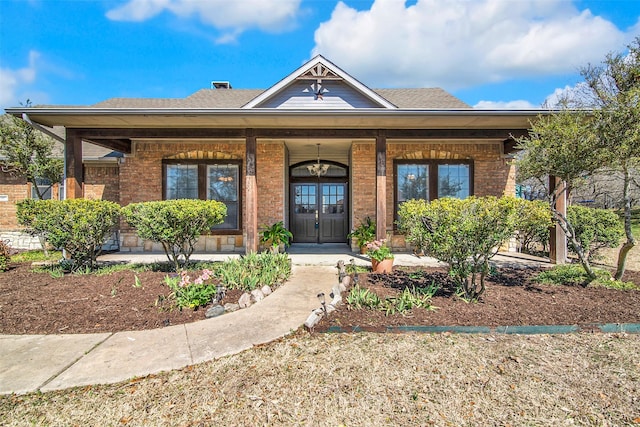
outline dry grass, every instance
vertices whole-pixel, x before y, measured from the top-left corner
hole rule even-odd
[[[49,393],[0,397],[0,425],[252,425],[325,425],[329,426],[416,425],[500,425],[633,425],[640,422],[640,335],[583,334],[522,336],[387,334],[337,334],[315,335],[299,332],[291,337],[232,356],[180,370],[108,386],[96,386]]]

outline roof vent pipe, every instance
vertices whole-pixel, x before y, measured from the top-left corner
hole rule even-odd
[[[212,81],[211,84],[211,89],[232,89],[232,87],[229,81]]]

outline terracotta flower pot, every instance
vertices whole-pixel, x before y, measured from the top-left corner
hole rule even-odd
[[[392,271],[393,265],[393,258],[389,259],[385,259],[379,262],[374,259],[371,260],[372,265],[372,269],[374,273],[389,273]]]

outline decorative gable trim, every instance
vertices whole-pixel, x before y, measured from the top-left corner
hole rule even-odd
[[[244,109],[258,108],[263,103],[299,80],[315,80],[318,85],[324,80],[342,81],[376,104],[383,108],[392,109],[397,109],[397,107],[375,92],[364,85],[334,64],[329,61],[321,55],[317,55],[292,73],[242,107]]]

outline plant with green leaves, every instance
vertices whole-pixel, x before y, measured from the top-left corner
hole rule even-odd
[[[632,282],[624,282],[614,279],[609,271],[601,269],[594,269],[597,278],[590,280],[586,275],[584,269],[580,266],[572,264],[565,264],[556,266],[540,273],[534,280],[539,283],[554,285],[568,285],[572,286],[576,285],[598,287],[621,290],[640,290],[640,287]]]
[[[42,235],[53,247],[64,249],[71,260],[71,270],[76,271],[86,268],[91,270],[95,268],[97,256],[101,253],[103,245],[117,224],[120,216],[120,206],[115,203],[102,200],[72,199],[60,201],[56,200],[37,200],[25,199],[17,203],[17,217],[20,224],[26,227],[26,231],[33,235]]]
[[[170,276],[172,275],[165,276],[164,282],[172,291],[171,296],[175,299],[180,311],[184,308],[196,309],[211,303],[212,297],[216,295],[217,291],[217,285],[213,282],[209,280],[213,278],[213,273],[208,270],[203,270],[197,278],[193,280],[188,272],[183,270],[179,275]]]
[[[518,218],[517,225],[518,237],[523,251],[529,253],[535,253],[537,246],[541,247],[542,252],[546,252],[549,244],[549,230],[553,225],[552,213],[547,202],[540,200],[531,201],[523,199],[517,199]]]
[[[293,238],[293,234],[285,227],[282,221],[275,223],[269,227],[266,228],[261,234],[261,243],[271,245],[271,252],[278,252],[280,245],[289,246],[290,242]]]
[[[416,253],[425,253],[429,236],[429,232],[424,225],[423,220],[425,213],[428,209],[428,201],[423,199],[412,199],[404,202],[400,205],[398,214],[399,220],[397,221],[398,231],[404,234],[406,242],[412,245]]]
[[[286,254],[275,253],[269,251],[258,254],[256,253],[250,253],[243,256],[238,259],[233,259],[218,265],[213,274],[229,289],[241,289],[245,291],[251,291],[260,287],[267,285],[272,287],[277,284],[285,281],[290,277],[291,271],[291,262]]]
[[[632,185],[634,180],[633,173],[637,170],[640,157],[640,35],[627,48],[627,52],[609,53],[601,65],[590,65],[582,69],[581,73],[585,80],[587,90],[579,100],[579,106],[591,108],[594,113],[590,128],[597,138],[599,147],[606,155],[606,166],[622,172],[623,178],[622,186],[624,215],[624,227],[626,239],[619,251],[616,271],[614,277],[619,281],[624,273],[628,253],[636,244],[632,229]]]
[[[350,308],[359,309],[377,309],[381,306],[381,301],[377,294],[373,293],[368,289],[357,285],[352,287],[349,293],[346,298],[348,304]]]
[[[578,240],[573,226],[565,214],[557,208],[557,200],[561,197],[565,197],[568,189],[577,187],[583,184],[586,176],[603,166],[606,160],[603,150],[599,148],[597,138],[591,130],[590,118],[585,111],[563,109],[557,112],[539,116],[530,129],[528,136],[518,139],[518,148],[523,152],[516,162],[519,181],[536,178],[542,182],[552,175],[565,183],[550,193],[548,201],[553,217],[554,223],[558,224],[566,235],[568,243],[576,254],[588,277],[594,279],[595,275],[583,248]]]
[[[573,226],[577,239],[583,248],[588,259],[591,261],[598,259],[600,249],[617,247],[624,234],[624,227],[619,217],[614,211],[603,209],[599,209],[573,205],[567,207],[567,218]]]
[[[53,150],[55,142],[52,138],[35,129],[28,122],[13,116],[6,115],[0,118],[0,168],[3,172],[22,177],[31,184],[35,192],[37,199],[42,200],[45,192],[39,186],[39,180],[44,179],[52,185],[61,181],[63,177],[63,161],[61,157],[53,155]],[[25,106],[29,107],[31,105],[28,100]]]
[[[375,240],[376,236],[376,225],[370,217],[366,217],[362,222],[347,235],[347,239],[355,239],[356,243],[359,248],[364,248],[368,242]]]
[[[11,258],[11,249],[8,241],[4,240],[0,240],[0,272],[8,271]]]
[[[424,239],[424,249],[426,253],[449,265],[449,272],[461,293],[468,300],[477,301],[485,290],[485,277],[490,272],[489,261],[496,253],[500,245],[511,237],[516,229],[518,212],[516,199],[512,197],[497,198],[492,196],[480,197],[471,197],[464,199],[442,198],[430,202],[408,201],[414,205],[409,216],[400,215],[401,228],[412,233],[420,233]],[[411,228],[418,227],[417,231]]]
[[[132,203],[122,209],[123,216],[130,225],[135,228],[137,233],[141,238],[161,244],[169,262],[173,264],[176,271],[188,263],[190,258],[194,251],[196,242],[202,233],[208,231],[215,225],[223,222],[227,212],[226,207],[223,203],[212,200],[178,199],[180,200],[172,200]]]

